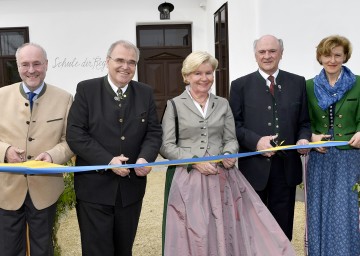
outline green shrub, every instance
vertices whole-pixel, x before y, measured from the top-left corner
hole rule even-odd
[[[67,212],[75,207],[76,199],[74,188],[74,174],[72,173],[65,173],[64,176],[64,182],[65,186],[64,191],[60,197],[57,203],[57,208],[53,230],[53,238],[54,252],[54,256],[61,256],[61,249],[59,245],[58,244],[57,234],[59,227],[60,223],[59,222],[61,217],[65,215]],[[74,165],[74,161],[73,159],[66,163],[67,166],[72,166]]]

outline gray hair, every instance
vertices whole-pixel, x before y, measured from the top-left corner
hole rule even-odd
[[[282,39],[277,39],[280,47],[281,52],[282,51],[284,50],[284,46],[283,41]],[[256,52],[256,48],[257,44],[260,39],[256,39],[255,41],[254,39],[253,46],[254,52]]]
[[[19,55],[21,50],[27,46],[32,46],[37,48],[41,50],[43,55],[44,59],[47,60],[47,54],[44,48],[38,44],[29,42],[30,43],[25,43],[19,47],[18,48],[16,51],[15,55],[16,59],[16,62],[18,62]]]
[[[111,45],[107,52],[107,56],[110,56],[116,46],[120,45],[126,48],[127,49],[131,49],[135,51],[136,55],[136,62],[138,62],[139,61],[140,53],[139,49],[132,43],[128,41],[124,40],[119,40],[115,42],[111,44]]]

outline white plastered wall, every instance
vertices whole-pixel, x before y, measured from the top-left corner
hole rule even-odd
[[[213,14],[226,0],[169,0],[175,7],[170,20],[160,20],[157,6],[165,1],[153,0],[134,0],[130,1],[120,0],[64,0],[60,1],[48,0],[0,0],[0,27],[6,27],[29,26],[30,40],[41,44],[47,50],[49,59],[49,67],[46,81],[62,87],[70,92],[75,93],[76,84],[82,80],[105,75],[107,71],[104,62],[107,49],[112,42],[119,39],[125,39],[136,42],[136,24],[155,24],[188,23],[192,24],[192,33],[193,50],[204,50],[214,54],[214,41]],[[319,73],[321,66],[315,61],[315,47],[323,37],[333,34],[339,34],[348,37],[354,46],[353,55],[347,65],[355,74],[360,73],[360,40],[358,11],[360,4],[359,0],[348,0],[344,2],[333,0],[302,1],[280,0],[267,1],[263,0],[228,0],[229,14],[229,63],[230,81],[256,70],[257,66],[253,52],[253,40],[264,34],[272,34],[284,40],[285,49],[280,68],[310,78]]]

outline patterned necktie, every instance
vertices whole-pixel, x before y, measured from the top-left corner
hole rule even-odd
[[[274,86],[275,88],[274,78],[271,74],[268,78],[268,79],[270,82],[270,87],[269,90],[270,88],[270,92],[274,97]]]
[[[28,97],[30,105],[30,110],[32,110],[33,104],[33,99],[37,94],[33,92],[29,92],[28,95]]]

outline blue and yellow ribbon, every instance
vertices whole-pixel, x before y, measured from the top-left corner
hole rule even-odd
[[[314,142],[307,145],[291,145],[274,147],[268,150],[240,153],[223,155],[211,156],[196,158],[184,159],[170,160],[140,164],[109,165],[83,166],[67,166],[54,164],[41,161],[28,161],[20,163],[6,163],[0,164],[0,172],[7,172],[25,174],[49,174],[66,173],[90,171],[105,169],[109,169],[118,167],[125,168],[147,167],[177,165],[184,165],[193,164],[201,162],[219,162],[224,159],[229,158],[240,158],[245,157],[281,150],[292,150],[313,148],[322,147],[331,147],[348,145],[348,142],[344,141],[322,141],[318,142]]]

